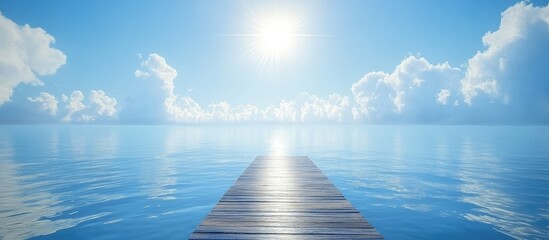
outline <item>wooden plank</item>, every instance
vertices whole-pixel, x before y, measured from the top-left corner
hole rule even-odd
[[[374,227],[367,222],[364,218],[318,168],[308,157],[257,157],[226,193],[203,221],[191,235],[190,239],[384,239]]]
[[[328,235],[314,234],[276,234],[229,234],[231,233],[223,234],[213,234],[197,233],[193,233],[191,240],[192,239],[242,239],[240,240],[249,239],[263,239],[278,240],[276,239],[285,240],[290,240],[294,239],[305,240],[329,240],[346,239],[350,240],[355,239],[380,239],[378,234],[346,235],[334,235],[326,234]]]

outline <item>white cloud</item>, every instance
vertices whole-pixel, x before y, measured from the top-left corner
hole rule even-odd
[[[78,90],[77,91],[73,91],[71,95],[70,96],[70,100],[66,106],[65,108],[67,112],[66,116],[62,119],[62,121],[67,122],[71,122],[73,119],[73,114],[81,111],[85,109],[87,107],[81,102],[84,100],[84,96],[82,92]]]
[[[278,106],[274,105],[271,105],[266,108],[263,112],[263,120],[269,121],[282,122],[295,122],[296,120],[296,110],[295,105],[296,105],[295,101],[292,101],[282,100],[279,104]]]
[[[377,104],[372,104],[373,101],[377,100],[380,96],[380,91],[384,91],[383,95],[387,95],[390,93],[387,92],[389,88],[383,83],[383,79],[388,78],[389,74],[382,72],[370,72],[365,75],[362,79],[352,85],[351,91],[354,97],[355,102],[359,105],[352,108],[353,118],[355,119],[359,119],[364,116],[369,116],[371,112],[377,111]]]
[[[56,115],[58,106],[57,107],[58,102],[55,96],[52,95],[46,92],[41,92],[39,96],[35,97],[28,97],[27,100],[31,102],[38,103],[39,103],[39,107],[40,109],[45,111],[49,111],[50,114],[54,116]]]
[[[171,120],[175,121],[194,122],[201,122],[206,121],[210,118],[205,110],[196,102],[192,98],[188,97],[178,97],[174,95],[166,98],[165,103],[166,111],[169,115]]]
[[[144,72],[138,69],[134,72],[135,77],[148,77],[149,75],[149,73],[148,72]]]
[[[146,67],[150,72],[142,72],[143,76],[147,76],[151,74],[155,76],[159,79],[163,81],[163,85],[165,89],[167,89],[170,95],[173,95],[174,86],[173,81],[177,76],[177,71],[166,63],[165,59],[156,53],[149,54],[149,58],[141,64]]]
[[[250,104],[231,106],[228,102],[224,101],[209,104],[207,108],[203,108],[190,97],[180,97],[178,104],[167,104],[174,108],[168,108],[173,117],[171,120],[187,122],[287,122],[291,123],[298,122],[342,122],[349,109],[349,101],[348,97],[337,94],[331,94],[327,100],[307,93],[302,93],[297,98],[290,100],[283,100],[277,105],[270,105],[263,109],[255,105]]]
[[[323,99],[315,95],[311,95],[307,93],[302,93],[301,97],[305,97],[306,98],[302,105],[300,109],[300,118],[301,122],[329,121],[337,122],[341,122],[347,120],[345,116],[349,114],[348,110],[350,105],[348,96],[342,96],[338,94],[333,94],[328,97],[328,99]]]
[[[455,88],[462,75],[460,68],[451,67],[447,62],[435,65],[428,62],[425,58],[413,56],[409,56],[402,61],[395,69],[392,73],[380,72],[372,72],[368,73],[360,80],[352,85],[351,90],[356,104],[352,109],[352,115],[355,120],[369,120],[373,122],[381,121],[389,116],[393,117],[401,114],[405,112],[409,114],[417,114],[432,107],[439,99],[436,93],[441,91],[444,88]],[[445,100],[451,97],[448,95]],[[417,107],[423,105],[420,109]]]
[[[451,66],[447,63],[431,64],[426,59],[412,56],[406,58],[391,72],[369,72],[351,87],[355,104],[352,108],[353,119],[376,123],[399,122],[424,123],[428,122],[479,123],[547,123],[549,119],[549,69],[547,65],[549,57],[549,6],[537,7],[521,1],[502,13],[500,26],[497,31],[486,33],[482,40],[487,49],[476,53],[462,70]]]
[[[177,76],[177,72],[174,68],[167,64],[165,59],[161,56],[155,53],[151,53],[146,60],[141,63],[142,69],[137,69],[134,74],[137,78],[147,78],[151,76],[154,82],[150,82],[148,88],[153,92],[152,97],[155,98],[153,102],[158,103],[162,102],[164,106],[146,106],[149,108],[163,108],[169,116],[171,120],[180,121],[183,119],[187,119],[190,121],[201,121],[205,118],[202,108],[190,98],[180,98],[173,93],[174,87],[173,81]],[[138,98],[149,97],[147,96],[136,96]],[[162,89],[156,89],[159,85]],[[141,109],[146,110],[150,109]]]
[[[543,53],[545,59],[535,59],[535,61],[547,62],[549,58],[546,54],[548,46],[547,41],[549,34],[549,7],[535,7],[531,4],[520,2],[504,11],[502,14],[501,23],[497,31],[486,33],[482,40],[487,49],[485,51],[476,53],[468,62],[468,66],[465,76],[461,82],[461,91],[464,97],[465,102],[471,105],[473,100],[479,93],[483,93],[493,98],[500,98],[505,102],[509,100],[508,94],[513,89],[508,85],[515,85],[508,81],[527,83],[524,82],[533,80],[519,76],[525,74],[520,74],[513,79],[509,77],[516,70],[522,72],[533,71],[532,67],[525,69],[516,69],[521,60],[534,60],[531,52],[534,47],[536,51]],[[549,76],[545,75],[539,77],[546,81]]]
[[[436,97],[437,95],[436,101],[441,104],[444,105],[446,105],[450,96],[451,95],[450,90],[446,89],[441,89],[439,93],[437,93]]]
[[[230,106],[229,102],[223,101],[222,102],[209,104],[206,112],[204,112],[205,116],[208,121],[217,122],[234,122],[253,121],[257,121],[261,120],[261,110],[257,106],[249,104],[245,105],[238,105],[234,107]]]
[[[250,121],[255,122],[261,120],[261,110],[256,106],[251,104],[247,104],[245,105],[239,105],[234,108],[233,107],[233,112],[237,113],[236,114],[235,117],[235,121]]]
[[[66,56],[60,51],[49,46],[55,42],[54,37],[50,35],[40,28],[33,28],[28,25],[20,26],[4,16],[0,12],[0,44],[0,106],[11,99],[14,88],[21,83],[33,85],[43,85],[43,82],[38,79],[38,76],[44,76],[54,74],[58,68],[65,64],[66,60]]]
[[[111,97],[107,96],[103,90],[92,90],[89,99],[90,97],[90,108],[94,109],[95,113],[98,115],[112,116],[116,114],[117,110],[116,111],[117,100],[113,97]]]
[[[148,98],[144,102],[151,103],[162,104],[162,106],[158,105],[148,105],[141,109],[141,111],[147,111],[157,108],[163,108],[170,121],[181,122],[241,122],[245,121],[252,122],[303,122],[322,121],[341,122],[346,119],[345,115],[348,114],[350,105],[348,97],[337,94],[331,94],[327,100],[307,93],[300,94],[297,98],[289,100],[283,100],[277,105],[270,105],[263,109],[256,105],[250,104],[232,106],[231,104],[226,101],[208,104],[205,108],[190,97],[186,96],[177,96],[174,92],[174,80],[177,75],[177,71],[167,63],[163,57],[153,52],[141,65],[143,69],[137,69],[135,72],[135,77],[150,79],[157,82],[147,82],[149,91],[147,96],[140,95],[136,98]],[[143,115],[133,113],[135,118]]]
[[[76,90],[71,93],[70,98],[63,94],[62,98],[67,100],[68,102],[65,107],[66,111],[66,115],[62,119],[63,122],[87,122],[94,121],[103,116],[107,118],[113,118],[117,113],[116,104],[117,106],[117,101],[114,97],[110,97],[102,90],[91,90],[88,105],[84,105],[85,96],[80,90]]]

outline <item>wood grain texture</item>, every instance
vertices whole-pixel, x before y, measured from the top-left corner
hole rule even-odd
[[[377,232],[329,180],[308,157],[300,156],[287,156],[283,157],[257,157],[226,193],[210,213],[191,235],[190,239],[383,239],[382,235]]]

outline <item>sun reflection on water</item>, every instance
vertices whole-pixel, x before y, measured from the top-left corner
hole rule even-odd
[[[272,134],[269,140],[269,144],[270,146],[269,151],[269,155],[272,156],[287,156],[288,154],[288,145],[287,140],[288,142],[287,136],[282,132],[277,131],[277,132],[272,133]]]

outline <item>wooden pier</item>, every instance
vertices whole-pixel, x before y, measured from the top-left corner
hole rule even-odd
[[[257,157],[226,193],[210,213],[196,229],[189,239],[384,239],[345,198],[341,193],[308,157],[295,157]]]

